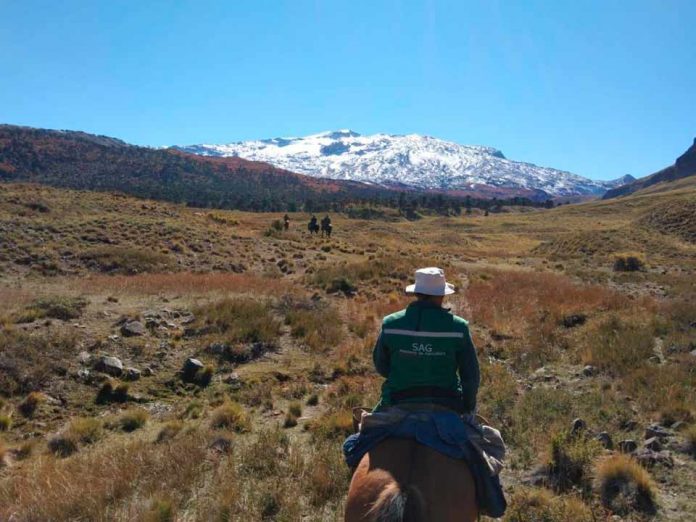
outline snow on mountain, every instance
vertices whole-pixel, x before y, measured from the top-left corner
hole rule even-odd
[[[418,134],[402,135],[379,134],[364,136],[350,130],[338,130],[302,137],[277,138],[217,145],[207,144],[175,147],[186,152],[209,156],[238,156],[245,159],[264,162],[291,171],[316,177],[358,181],[388,186],[399,185],[422,189],[473,191],[481,187],[492,187],[523,191],[540,190],[551,196],[602,194],[614,185],[610,182],[598,182],[567,172],[508,159],[497,149],[481,146],[466,146]]]

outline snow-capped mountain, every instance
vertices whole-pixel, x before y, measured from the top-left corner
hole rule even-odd
[[[389,186],[399,185],[421,189],[456,191],[474,191],[489,187],[521,192],[540,191],[552,196],[603,194],[614,183],[594,181],[568,172],[507,159],[498,149],[481,146],[466,146],[418,134],[402,135],[379,134],[364,136],[350,130],[340,130],[302,137],[280,138],[239,142],[221,145],[194,145],[175,148],[186,152],[209,156],[237,156],[245,159],[264,162],[291,171],[316,177],[358,181]]]

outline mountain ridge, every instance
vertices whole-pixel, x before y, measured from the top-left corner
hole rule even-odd
[[[541,191],[551,197],[579,195],[600,195],[620,183],[596,181],[564,171],[508,159],[498,148],[476,145],[463,145],[429,136],[414,134],[403,135],[385,134],[362,135],[350,129],[342,129],[337,131],[327,131],[303,137],[284,137],[234,142],[226,144],[206,144],[171,147],[179,150],[204,156],[230,157],[235,156],[256,161],[263,161],[278,167],[318,178],[347,179],[386,186],[398,185],[422,190],[473,191],[486,187],[503,188],[514,191]]]

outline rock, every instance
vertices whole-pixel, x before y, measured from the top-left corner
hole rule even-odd
[[[634,455],[637,461],[642,465],[649,468],[659,464],[671,468],[674,466],[674,461],[669,451],[654,451],[647,448],[643,448],[637,451],[636,451]]]
[[[141,371],[137,369],[132,367],[129,367],[125,369],[125,370],[123,378],[126,380],[132,381],[139,380],[141,376]]]
[[[215,342],[208,345],[207,350],[213,354],[219,356],[225,355],[228,351],[229,347],[226,343]]]
[[[87,365],[91,362],[92,356],[89,352],[83,351],[81,351],[78,355],[78,360],[81,364],[86,365]]]
[[[571,314],[573,315],[564,316],[561,321],[563,326],[567,328],[571,328],[585,324],[587,317],[585,314]]]
[[[674,431],[680,431],[688,427],[687,423],[683,421],[676,421],[671,425],[671,429]]]
[[[654,423],[646,428],[644,437],[646,440],[655,437],[666,438],[671,437],[675,434],[668,429],[656,423]]]
[[[574,436],[578,435],[583,432],[587,429],[587,424],[582,418],[577,418],[572,421],[571,426],[570,434]]]
[[[100,356],[97,360],[94,366],[94,369],[113,376],[120,376],[123,372],[123,366],[122,362],[118,358],[111,356]]]
[[[118,340],[120,338],[119,335],[114,334],[109,336],[108,337],[109,340],[114,342]]]
[[[649,439],[647,439],[644,443],[644,447],[654,451],[658,452],[662,450],[662,445],[657,437],[653,437]]]
[[[623,440],[618,443],[618,447],[620,452],[625,453],[632,453],[637,450],[638,446],[637,442],[633,440],[627,439],[629,440]]]
[[[233,372],[223,377],[223,382],[227,384],[241,384],[241,379],[238,373],[237,372]]]
[[[582,375],[586,376],[584,377],[589,377],[593,376],[597,374],[597,368],[591,365],[587,365],[583,368],[582,373]]]
[[[638,424],[635,420],[626,420],[621,423],[620,428],[624,431],[631,431],[637,428]]]
[[[185,380],[192,380],[196,375],[198,371],[203,369],[204,367],[203,363],[199,360],[194,358],[190,358],[186,360],[182,369],[182,378]]]
[[[613,440],[608,432],[600,432],[595,436],[595,440],[599,441],[604,448],[609,450],[613,449]]]
[[[142,372],[142,375],[148,377],[154,375],[154,371],[151,367],[147,366],[149,367],[145,367]]]
[[[140,336],[145,335],[146,331],[145,325],[139,321],[128,321],[122,325],[121,329],[121,333],[125,336],[129,337],[134,336]]]
[[[82,380],[86,382],[90,381],[91,374],[90,370],[89,370],[85,368],[81,368],[77,373],[77,377]]]

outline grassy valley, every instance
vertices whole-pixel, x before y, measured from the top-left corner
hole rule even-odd
[[[375,404],[381,382],[372,366],[371,353],[382,316],[403,307],[409,301],[402,291],[418,266],[441,265],[460,291],[448,301],[456,313],[470,320],[482,368],[480,413],[502,431],[510,450],[503,480],[510,505],[506,522],[537,521],[653,520],[691,521],[696,515],[692,492],[696,470],[696,189],[687,177],[673,184],[655,185],[627,197],[545,209],[503,208],[500,213],[406,219],[392,209],[376,209],[367,220],[333,213],[334,236],[330,239],[307,235],[308,213],[292,213],[289,232],[273,225],[283,214],[203,209],[121,195],[18,183],[0,183],[0,520],[339,520],[350,476],[341,455],[341,441],[352,430],[350,408]]]

